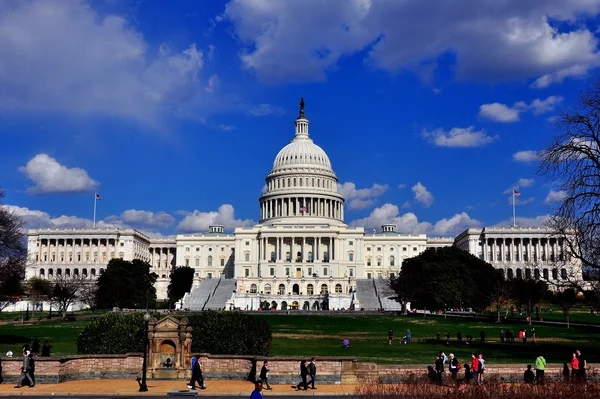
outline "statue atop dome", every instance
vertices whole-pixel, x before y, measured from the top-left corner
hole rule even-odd
[[[300,106],[299,117],[297,118],[305,118],[305,114],[304,110],[305,104],[303,96],[300,100],[299,105]]]

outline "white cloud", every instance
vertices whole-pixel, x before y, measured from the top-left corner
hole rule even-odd
[[[389,185],[383,185],[375,183],[369,188],[356,189],[355,183],[351,182],[346,182],[342,184],[338,184],[338,192],[342,194],[346,200],[348,210],[361,210],[369,207],[376,203],[376,198],[381,196],[389,189]]]
[[[409,201],[405,201],[402,205],[401,207],[404,209],[412,208],[411,207],[411,203]]]
[[[215,126],[219,129],[225,131],[231,131],[236,129],[235,126],[230,125],[226,125],[220,124],[222,125]]]
[[[490,104],[484,104],[480,106],[479,116],[488,119],[499,122],[514,122],[519,121],[519,115],[521,111],[520,109],[510,108],[504,104],[496,103]]]
[[[46,154],[38,154],[25,165],[18,169],[35,184],[26,191],[33,195],[56,194],[71,194],[89,192],[96,190],[99,183],[91,178],[85,170],[77,167],[71,168],[62,165]]]
[[[162,211],[156,213],[149,211],[131,209],[125,211],[119,216],[110,216],[105,219],[106,222],[113,222],[116,224],[122,224],[136,227],[155,228],[165,228],[173,226],[175,222],[175,218],[171,215]]]
[[[534,162],[538,160],[538,154],[536,151],[528,150],[526,151],[520,151],[513,154],[513,160],[517,162],[521,162],[525,163]]]
[[[428,222],[420,222],[415,214],[411,212],[400,215],[398,206],[388,203],[374,209],[368,217],[356,220],[350,223],[353,226],[361,226],[365,227],[367,233],[371,233],[372,229],[380,230],[381,225],[390,223],[395,224],[397,228],[397,232],[405,234],[426,234],[440,236],[454,236],[470,227],[481,227],[482,223],[472,218],[464,212],[447,219],[445,218],[440,220],[433,225]]]
[[[534,99],[529,105],[522,101],[516,103],[511,107],[506,106],[508,105],[498,103],[484,104],[480,106],[479,116],[483,118],[499,122],[507,123],[519,121],[519,114],[526,111],[531,111],[534,115],[538,115],[553,111],[556,105],[563,101],[563,97],[559,96],[550,96],[543,100],[539,99]]]
[[[232,230],[237,227],[250,226],[256,224],[251,220],[245,220],[235,219],[233,206],[229,204],[224,204],[219,207],[218,211],[208,212],[203,212],[196,210],[192,213],[188,214],[177,226],[177,231],[184,232],[207,232],[210,225],[223,225],[226,230]]]
[[[398,184],[397,188],[401,190],[407,187],[407,185],[405,184]]]
[[[518,205],[525,205],[534,202],[535,198],[536,197],[523,198],[519,196],[515,196],[515,204]],[[513,200],[512,193],[511,195],[507,197],[507,202],[508,200],[509,205],[513,206]]]
[[[455,69],[458,77],[496,81],[539,78],[533,86],[543,87],[571,76],[582,75],[599,63],[598,38],[582,23],[572,23],[582,16],[592,17],[599,11],[600,3],[592,0],[563,1],[559,0],[544,0],[532,1],[512,0],[493,2],[467,0],[424,2],[419,0],[387,1],[352,0],[340,2],[325,2],[317,0],[286,3],[261,0],[231,0],[221,20],[229,20],[233,25],[233,33],[244,45],[240,55],[244,67],[253,71],[264,81],[275,82],[322,80],[328,71],[336,68],[340,60],[349,55],[364,52],[369,66],[393,72],[406,68],[420,74],[422,67],[443,54],[449,53],[455,56],[456,64]]]
[[[478,131],[473,131],[475,127],[471,126],[467,128],[454,128],[447,132],[442,129],[437,129],[431,132],[423,131],[422,134],[428,141],[436,146],[443,147],[478,147],[487,145],[497,140],[499,136],[491,136],[487,135],[485,129]]]
[[[551,189],[548,193],[546,197],[544,203],[549,204],[560,203],[566,199],[567,195],[566,191],[562,190],[553,190]]]
[[[261,104],[256,104],[251,106],[247,108],[247,113],[253,116],[262,117],[262,116],[275,115],[283,114],[284,110],[280,107],[269,104],[263,103]]]
[[[421,182],[416,183],[411,189],[415,195],[414,200],[422,204],[426,207],[430,207],[433,203],[434,199],[433,195],[428,191],[426,187],[421,184]]]
[[[464,212],[455,215],[448,219],[444,218],[438,221],[433,227],[433,228],[429,234],[436,236],[455,236],[461,232],[468,228],[477,227],[481,227],[484,225],[479,221],[471,218],[466,212]]]
[[[92,220],[71,216],[63,215],[54,218],[45,212],[37,210],[32,210],[28,208],[11,205],[4,205],[7,209],[22,217],[25,223],[25,229],[44,228],[91,228],[93,224]],[[99,222],[96,226],[103,227],[119,227],[108,224]]]
[[[206,88],[205,89],[205,90],[210,93],[214,93],[217,88],[219,84],[219,80],[218,75],[214,75],[209,78]]]
[[[134,119],[145,124],[155,124],[162,112],[191,100],[197,94],[202,92],[199,75],[204,63],[203,53],[193,44],[181,52],[173,52],[163,45],[155,53],[138,30],[123,17],[115,15],[100,15],[87,1],[34,0],[25,2],[4,2],[0,14],[0,53],[3,57],[0,71],[0,109],[26,113],[39,112],[57,112],[78,115],[107,115]]]
[[[511,194],[512,197],[512,191],[514,190],[518,190],[522,188],[532,187],[535,183],[535,179],[531,178],[521,178],[516,182],[509,188],[504,191],[503,194]]]

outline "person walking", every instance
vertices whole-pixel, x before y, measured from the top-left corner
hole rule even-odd
[[[268,360],[265,360],[261,369],[260,374],[260,378],[261,382],[265,385],[267,390],[271,390],[271,388],[268,382],[268,374],[269,370],[268,366],[269,364]]]
[[[477,376],[478,376],[479,360],[475,354],[472,354],[471,364],[470,371],[472,372],[474,381],[476,384],[480,384],[479,383]]]
[[[436,333],[436,338],[437,342],[440,342],[440,338],[441,334],[439,330],[437,330]]]
[[[531,331],[532,343],[534,343],[535,345],[536,339],[536,334],[534,326],[533,328],[532,326]]]
[[[579,349],[576,350],[576,351],[579,367],[578,379],[582,382],[586,382],[587,378],[586,370],[587,368],[587,361],[585,357]]]
[[[256,381],[258,382],[255,382],[255,388],[251,394],[250,397],[250,399],[261,399],[264,397],[263,396],[261,392],[263,388],[262,384],[260,381]]]
[[[311,379],[312,380],[308,383],[311,384],[311,389],[317,389],[315,386],[316,374],[317,370],[316,365],[316,361],[315,357],[312,357],[309,366],[309,372]]]
[[[444,371],[444,360],[441,352],[440,354],[436,355],[435,362],[436,382],[439,385],[443,384],[442,383],[442,374]]]
[[[457,386],[458,385],[458,381],[457,377],[459,369],[459,363],[457,359],[455,357],[453,353],[449,353],[448,358],[449,370],[451,374],[451,378],[454,382]]]
[[[501,329],[500,332],[500,342],[503,343],[504,343],[505,339],[505,334],[504,329]]]
[[[544,374],[546,365],[546,361],[542,354],[541,354],[535,359],[536,380],[538,384],[544,384]]]
[[[408,330],[407,328],[406,333],[407,343],[410,344],[411,344],[412,340],[412,334],[409,328]]]
[[[308,387],[307,381],[308,369],[306,365],[306,360],[302,360],[300,364],[300,370],[301,382],[299,383],[295,386],[296,390],[300,390],[302,388],[306,391]]]
[[[25,379],[28,380],[30,388],[31,387],[35,386],[34,385],[33,381],[30,375],[30,362],[29,353],[27,352],[23,352],[23,363],[21,369],[21,371],[18,383],[15,387],[16,388],[20,388],[23,386],[23,382]]]
[[[483,376],[485,368],[485,360],[482,353],[481,352],[478,356],[478,366],[477,377],[479,385],[483,384]]]
[[[204,383],[202,367],[200,360],[200,356],[199,354],[195,356],[196,361],[193,363],[192,378],[191,383],[190,381],[191,389],[195,389],[195,384],[197,381],[199,389],[206,389],[206,387]]]
[[[392,345],[393,337],[393,330],[390,328],[388,332],[388,337],[389,345]]]
[[[35,362],[34,355],[31,351],[28,356],[29,356],[29,367],[31,379],[33,381],[33,385],[29,387],[31,387],[35,386],[36,382],[35,381]]]
[[[573,380],[579,378],[579,360],[577,357],[577,353],[572,353],[572,358],[570,362],[571,368],[571,375]]]

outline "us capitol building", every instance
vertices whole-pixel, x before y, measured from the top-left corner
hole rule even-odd
[[[223,226],[211,226],[206,233],[177,235],[175,239],[153,239],[134,229],[35,229],[28,232],[29,265],[25,277],[53,278],[58,275],[79,275],[93,279],[103,272],[110,258],[121,258],[127,260],[140,259],[149,263],[158,277],[156,284],[158,299],[166,299],[170,271],[176,266],[189,266],[195,270],[192,290],[184,298],[180,306],[194,310],[207,309],[240,309],[255,310],[266,305],[280,309],[374,309],[399,310],[400,306],[386,288],[385,279],[399,274],[403,260],[418,255],[427,248],[454,245],[504,270],[507,277],[543,279],[556,282],[580,276],[580,268],[555,266],[565,257],[563,243],[544,228],[488,228],[468,229],[454,238],[429,238],[423,234],[398,234],[394,224],[384,224],[380,231],[367,232],[361,227],[349,227],[344,221],[344,198],[338,191],[338,180],[328,156],[309,136],[309,124],[301,99],[299,116],[295,121],[295,136],[278,154],[266,179],[266,190],[260,197],[260,221],[254,227],[238,228],[232,233],[225,232]]]

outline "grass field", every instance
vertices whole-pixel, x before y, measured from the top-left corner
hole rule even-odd
[[[497,324],[480,322],[467,322],[459,320],[417,316],[373,315],[312,315],[299,313],[295,314],[261,314],[257,315],[269,323],[273,331],[273,344],[271,356],[352,356],[364,361],[401,364],[420,363],[431,363],[439,349],[454,353],[461,360],[467,359],[472,351],[483,352],[490,363],[532,363],[539,352],[543,353],[548,362],[567,362],[575,348],[579,348],[586,353],[590,362],[600,362],[597,340],[600,336],[600,327],[572,328],[536,325],[536,344],[530,343],[500,344],[499,339],[499,329],[513,328],[516,334],[520,328],[529,327],[522,324]],[[86,322],[59,322],[25,325],[0,325],[0,353],[5,353],[8,347],[17,352],[27,338],[49,339],[56,355],[76,353],[76,339]],[[442,333],[442,341],[445,331],[450,331],[452,340],[450,347],[435,341],[436,329]],[[465,344],[459,345],[456,340],[456,334],[459,330],[465,338],[469,334],[474,336],[475,345],[471,347]],[[409,328],[413,335],[413,344],[401,345],[397,342],[405,333]],[[389,328],[393,328],[395,338],[392,346],[388,345],[387,334]],[[479,345],[480,330],[486,331],[486,345]],[[340,341],[347,337],[351,342],[350,348],[344,349]]]

